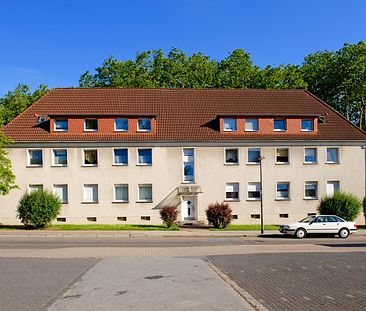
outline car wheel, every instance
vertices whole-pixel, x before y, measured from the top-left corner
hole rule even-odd
[[[295,233],[296,238],[301,239],[305,237],[306,236],[306,232],[305,229],[301,228],[299,228]]]
[[[344,239],[348,237],[349,235],[350,234],[348,229],[346,228],[342,228],[342,230],[341,228],[338,234],[339,236],[340,237]]]

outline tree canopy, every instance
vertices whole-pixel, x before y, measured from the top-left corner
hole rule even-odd
[[[15,183],[15,176],[12,172],[12,165],[10,160],[6,157],[7,155],[5,148],[7,146],[12,142],[0,131],[0,195],[3,195],[8,194],[11,189],[17,188],[17,185]]]

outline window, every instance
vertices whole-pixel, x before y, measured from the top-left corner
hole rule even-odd
[[[317,199],[318,193],[318,183],[315,181],[308,181],[306,182],[305,183],[305,199]]]
[[[142,131],[149,132],[151,131],[151,120],[149,119],[138,119],[138,131]]]
[[[114,155],[113,160],[113,164],[118,165],[128,165],[128,149],[126,148],[122,148],[124,149],[114,149],[113,152]]]
[[[151,219],[151,217],[149,216],[141,216],[140,218],[141,220],[150,221]]]
[[[339,163],[339,148],[327,148],[327,159],[326,163]]]
[[[39,150],[28,150],[28,161],[29,165],[36,166],[42,166],[43,164],[43,153],[41,149],[37,149]]]
[[[128,185],[126,184],[117,184],[119,185],[114,185],[114,201],[117,202],[127,202],[129,201],[128,190]]]
[[[247,163],[250,164],[259,164],[259,159],[261,155],[261,151],[260,148],[248,148],[248,156]]]
[[[314,131],[314,124],[313,120],[309,119],[302,119],[301,122],[301,131]]]
[[[28,187],[29,192],[40,190],[43,190],[43,185],[41,184],[29,184]]]
[[[260,182],[251,182],[249,183],[248,184],[248,200],[259,200],[261,196],[261,187]]]
[[[188,182],[192,182],[195,180],[194,167],[194,149],[190,148],[186,148],[184,149],[183,150],[183,181]]]
[[[152,202],[152,185],[150,184],[145,184],[143,185],[138,185],[138,201],[141,202]]]
[[[305,148],[304,155],[304,163],[308,163],[312,164],[317,163],[317,148]]]
[[[239,163],[238,154],[238,149],[225,149],[225,163],[228,164],[237,164]]]
[[[258,219],[260,219],[260,214],[251,214],[251,218]]]
[[[224,125],[223,130],[226,131],[236,131],[237,129],[236,119],[224,119],[223,122]]]
[[[128,119],[115,119],[114,126],[115,131],[128,131]]]
[[[93,222],[97,222],[97,217],[87,217],[87,221]]]
[[[83,194],[83,202],[86,203],[98,203],[98,185],[96,184],[86,184],[84,185]]]
[[[333,196],[335,192],[336,192],[340,190],[340,182],[338,181],[328,181],[327,184],[327,189],[326,187],[327,193],[328,196]]]
[[[65,183],[64,185],[54,185],[54,191],[55,195],[57,195],[63,204],[67,203],[68,201],[68,187]]]
[[[84,130],[87,131],[98,131],[98,120],[96,119],[85,119],[84,122]]]
[[[83,165],[86,166],[96,166],[98,163],[98,159],[97,150],[95,149],[90,149],[86,150],[83,150],[84,154]]]
[[[276,148],[276,163],[279,164],[288,164],[289,162],[289,149],[287,148]]]
[[[125,216],[120,216],[116,218],[118,219],[116,220],[121,221],[127,221],[127,217]]]
[[[283,119],[275,119],[274,122],[274,131],[286,131],[286,121]]]
[[[58,166],[67,166],[67,150],[65,149],[56,149],[54,150],[53,151],[53,165]]]
[[[259,128],[258,123],[258,119],[246,119],[245,122],[245,131],[258,131]]]
[[[54,131],[68,131],[68,120],[66,119],[64,120],[55,120],[54,123]]]
[[[152,149],[138,149],[138,164],[141,165],[151,165],[152,163]]]
[[[289,218],[289,214],[279,214],[279,217],[282,218]]]
[[[278,182],[277,184],[276,195],[276,199],[289,199],[289,190],[290,186],[289,182]]]
[[[226,183],[225,192],[225,199],[228,200],[239,200],[239,183]]]

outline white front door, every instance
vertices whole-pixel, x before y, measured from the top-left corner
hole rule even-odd
[[[183,196],[182,199],[181,208],[181,212],[182,220],[195,220],[196,218],[196,197],[194,196]]]

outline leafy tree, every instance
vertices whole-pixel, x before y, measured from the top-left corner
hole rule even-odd
[[[7,138],[0,130],[0,195],[5,195],[9,193],[11,189],[13,189],[18,188],[16,184],[15,183],[15,176],[12,171],[12,164],[10,160],[6,157],[7,153],[5,149],[11,142],[9,138]]]
[[[353,221],[358,215],[361,210],[362,206],[361,200],[356,196],[354,194],[338,191],[332,196],[326,196],[322,198],[318,207],[319,214],[330,215],[336,215],[348,221]]]
[[[44,85],[41,84],[34,92],[30,92],[29,86],[20,84],[12,91],[10,91],[2,98],[0,98],[0,128],[8,123],[27,108],[41,97],[48,92],[48,88]]]
[[[20,200],[17,209],[17,217],[21,219],[21,222],[27,226],[31,226],[35,228],[40,229],[44,228],[50,224],[57,216],[59,214],[61,207],[61,203],[59,198],[51,192],[47,190],[39,189],[39,190],[25,193]]]

